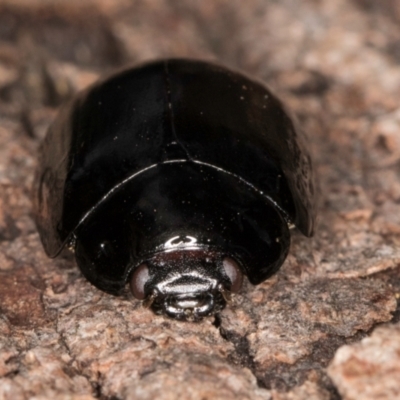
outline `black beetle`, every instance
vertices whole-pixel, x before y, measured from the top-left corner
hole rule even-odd
[[[221,66],[206,62],[182,59],[169,59],[149,63],[117,73],[84,91],[63,108],[50,128],[41,148],[35,187],[37,225],[45,250],[50,257],[57,257],[65,247],[71,249],[84,276],[99,289],[114,294],[122,293],[128,281],[134,297],[145,301],[155,312],[179,319],[198,320],[221,310],[232,292],[239,291],[244,273],[252,284],[259,284],[277,271],[287,256],[290,243],[289,226],[294,225],[306,236],[312,236],[315,221],[314,190],[311,161],[301,134],[279,100],[261,83]]]

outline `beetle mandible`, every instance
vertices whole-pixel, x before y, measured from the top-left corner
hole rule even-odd
[[[128,283],[134,296],[144,301],[154,312],[178,319],[195,321],[222,310],[231,293],[239,291],[245,274],[253,285],[264,281],[279,269],[288,254],[290,242],[289,225],[294,225],[306,236],[312,236],[315,220],[315,194],[311,161],[303,136],[279,99],[262,83],[222,66],[207,62],[185,59],[167,59],[147,63],[112,75],[79,94],[62,108],[49,130],[40,150],[39,166],[35,180],[36,223],[46,252],[50,257],[57,257],[64,248],[71,249],[84,276],[99,289],[112,294],[121,294]]]

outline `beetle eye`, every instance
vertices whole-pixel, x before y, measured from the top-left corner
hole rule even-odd
[[[237,262],[231,258],[226,256],[223,260],[223,267],[226,274],[229,278],[232,284],[230,290],[232,292],[238,292],[240,289],[242,285],[243,279],[243,275]]]
[[[141,264],[136,270],[133,274],[131,279],[130,282],[130,288],[132,293],[137,299],[142,300],[145,298],[145,286],[147,282],[149,279],[149,270],[147,265],[145,264]]]

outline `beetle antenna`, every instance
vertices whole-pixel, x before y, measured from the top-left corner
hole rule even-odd
[[[232,292],[231,292],[226,289],[221,285],[219,286],[219,290],[224,299],[227,303],[230,303],[232,300]]]
[[[143,300],[142,305],[145,308],[150,308],[157,296],[157,294],[154,290],[152,293],[152,294],[145,299]]]

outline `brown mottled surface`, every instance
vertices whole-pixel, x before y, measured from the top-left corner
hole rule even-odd
[[[359,343],[349,346],[344,346],[339,349],[334,358],[328,370],[329,375],[334,382],[346,398],[358,400],[371,399],[400,399],[400,387],[399,383],[400,371],[400,324],[395,324],[377,328],[370,337],[365,338]]]
[[[399,363],[399,322],[400,263],[400,3],[396,0],[315,1],[217,0],[199,2],[167,0],[1,0],[0,5],[0,399],[204,399],[272,399],[276,400],[323,399],[392,399],[400,396]],[[290,255],[278,275],[255,288],[249,284],[220,315],[198,324],[176,322],[155,316],[131,298],[117,298],[102,293],[84,281],[72,260],[50,260],[45,257],[32,218],[30,191],[38,146],[61,101],[115,67],[163,56],[192,56],[218,61],[264,79],[298,116],[308,136],[320,182],[319,223],[315,238],[308,240],[295,232]]]

